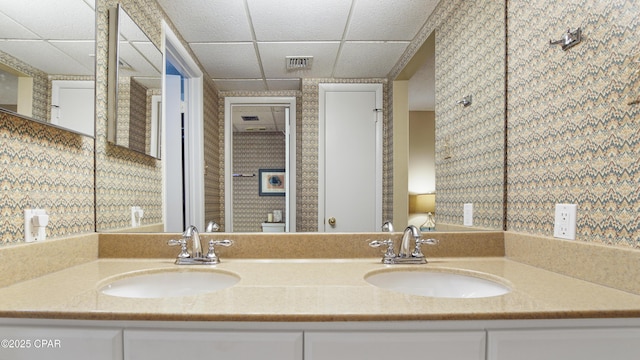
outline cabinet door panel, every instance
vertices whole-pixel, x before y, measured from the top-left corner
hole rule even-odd
[[[138,360],[213,359],[238,360],[242,359],[281,360],[302,360],[302,332],[246,332],[242,331],[228,332],[206,331],[152,330],[125,330],[124,337],[124,349],[125,359]]]
[[[626,329],[554,329],[499,331],[488,331],[488,360],[505,360],[509,359],[528,360],[586,360],[595,359],[635,360],[640,359],[640,329],[634,328]]]
[[[483,360],[485,353],[485,333],[481,331],[462,331],[458,332],[321,332],[305,332],[305,360],[378,360],[400,359]]]
[[[98,360],[122,360],[122,331],[117,329],[76,328],[54,327],[5,326],[0,326],[0,338],[3,344],[0,348],[0,359],[23,360],[39,360],[43,359],[52,360],[87,359]]]

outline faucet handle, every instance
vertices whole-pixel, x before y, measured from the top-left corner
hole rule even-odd
[[[370,241],[369,246],[375,248],[383,246],[387,246],[387,248],[383,258],[383,262],[387,261],[391,259],[395,258],[394,245],[394,241],[391,239],[388,239],[384,240],[376,240]]]
[[[178,258],[189,258],[190,256],[187,249],[187,242],[184,238],[179,240],[172,239],[168,240],[168,245],[171,246],[176,246],[180,245],[181,247],[181,251],[179,255],[178,254]]]
[[[415,248],[412,254],[412,256],[417,257],[424,257],[424,256],[421,251],[421,245],[425,244],[430,245],[436,245],[440,242],[436,239],[431,238],[427,239],[418,238],[420,239],[416,239]]]
[[[215,246],[223,246],[227,247],[232,246],[234,242],[231,240],[226,239],[224,240],[209,240],[209,245],[208,252],[205,257],[208,261],[217,263],[218,261],[219,263],[219,259],[215,251]]]
[[[210,247],[213,246],[223,246],[228,247],[234,244],[234,242],[233,240],[225,239],[223,240],[219,240],[213,241],[215,240],[210,240],[209,243]]]

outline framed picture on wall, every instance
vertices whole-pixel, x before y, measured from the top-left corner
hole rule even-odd
[[[285,196],[285,169],[259,169],[259,196]]]

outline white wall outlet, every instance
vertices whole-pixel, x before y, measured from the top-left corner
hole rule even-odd
[[[141,220],[143,217],[144,213],[141,207],[139,206],[132,206],[131,209],[131,227],[140,227],[141,225]]]
[[[572,240],[575,240],[577,204],[556,204],[555,210],[554,233],[554,237]]]
[[[46,226],[48,225],[49,217],[45,209],[24,209],[24,226],[25,242],[42,241],[46,240]]]
[[[463,207],[463,225],[466,226],[473,226],[473,204],[471,203],[465,203]]]

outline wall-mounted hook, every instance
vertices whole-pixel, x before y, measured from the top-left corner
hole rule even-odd
[[[562,39],[556,41],[550,40],[550,45],[560,44],[562,49],[565,51],[581,42],[582,38],[581,33],[581,28],[578,28],[572,32],[569,28],[562,38]]]
[[[465,107],[470,106],[472,103],[472,95],[466,95],[468,96],[464,96],[462,100],[457,101],[456,105],[457,104],[461,104]]]

